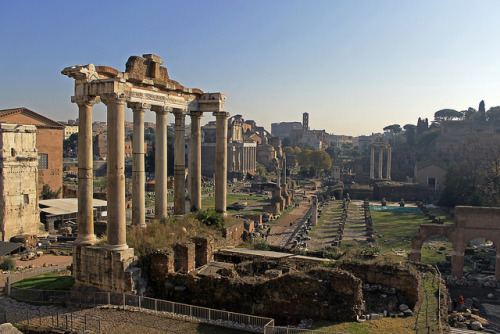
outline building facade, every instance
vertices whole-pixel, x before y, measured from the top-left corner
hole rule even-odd
[[[64,126],[59,123],[26,108],[25,107],[12,109],[0,110],[0,123],[9,123],[27,125],[36,125],[36,148],[38,152],[38,196],[42,191],[43,185],[48,184],[52,191],[62,190],[63,162],[63,138]]]
[[[38,166],[38,153],[36,147],[36,136],[37,128],[32,125],[24,125],[0,123],[0,208],[0,230],[2,241],[9,241],[11,237],[24,234],[35,234],[39,235],[43,230],[43,226],[39,221],[38,196],[37,192]]]

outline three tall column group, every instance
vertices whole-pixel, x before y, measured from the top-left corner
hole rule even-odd
[[[370,179],[375,179],[375,150],[377,147],[379,153],[378,162],[378,179],[383,179],[383,164],[384,150],[388,151],[387,152],[386,173],[386,179],[390,180],[391,178],[392,151],[392,149],[390,146],[386,147],[371,145],[370,166]]]

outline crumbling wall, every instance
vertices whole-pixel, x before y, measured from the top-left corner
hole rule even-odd
[[[249,279],[210,276],[201,278],[189,275],[177,274],[169,274],[164,289],[158,293],[163,298],[197,305],[274,318],[277,322],[283,324],[296,323],[305,318],[325,319],[343,321],[355,320],[357,315],[361,314],[364,308],[362,292],[362,282],[351,274],[344,271],[324,268],[319,268],[304,272],[297,272],[276,276],[274,272],[271,278]]]
[[[388,292],[385,287],[395,289],[394,294],[398,297],[398,302],[407,304],[410,308],[414,308],[419,300],[420,286],[420,276],[417,270],[412,265],[405,265],[403,266],[387,264],[375,264],[348,262],[341,262],[334,265],[338,268],[350,272],[370,286],[365,293],[369,293],[370,288],[374,293],[378,289],[381,293]],[[377,285],[381,288],[374,289],[372,285]],[[370,304],[366,307],[372,307]],[[375,304],[372,308],[376,308]]]

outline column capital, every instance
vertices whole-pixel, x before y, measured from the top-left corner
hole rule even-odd
[[[228,118],[230,115],[230,113],[225,111],[216,111],[218,112],[213,112],[213,116],[217,117],[221,117]]]
[[[131,109],[135,112],[143,112],[146,110],[151,109],[151,104],[139,102],[127,102],[127,107]]]
[[[87,95],[83,96],[72,96],[71,98],[71,102],[79,105],[85,105],[92,106],[92,105],[100,103],[100,97],[98,96],[92,96]]]
[[[172,113],[177,116],[178,115],[186,115],[187,113],[187,109],[177,108],[173,108]]]
[[[190,113],[188,113],[191,118],[201,118],[203,116],[203,112],[202,111],[192,110],[190,111],[188,112]]]
[[[114,93],[104,93],[100,95],[101,99],[101,100],[105,105],[114,104],[120,104],[125,105],[126,99],[126,95],[123,93],[112,92]]]
[[[156,113],[158,113],[162,114],[162,113],[166,114],[173,111],[173,108],[167,106],[159,105],[152,105],[150,109]]]

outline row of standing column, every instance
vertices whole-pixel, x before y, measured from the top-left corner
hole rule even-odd
[[[391,179],[390,175],[391,175],[392,153],[392,148],[388,146],[387,151],[386,177],[387,179]],[[383,179],[383,158],[384,148],[380,147],[379,147],[378,170],[378,179]],[[375,177],[375,148],[373,145],[371,148],[370,171],[370,179],[374,179]]]
[[[107,191],[108,221],[107,226],[109,249],[116,250],[128,249],[126,242],[124,138],[124,109],[126,100],[116,93],[102,94],[100,98],[87,96],[73,97],[72,101],[79,105],[78,183],[78,216],[79,232],[76,244],[88,245],[95,243],[93,216],[93,167],[92,144],[92,113],[93,105],[102,101],[107,107],[108,150],[107,165],[107,177],[108,187]],[[155,215],[156,219],[167,216],[167,115],[170,110],[175,114],[174,193],[174,213],[181,215],[185,213],[185,152],[184,142],[185,114],[181,109],[173,109],[162,106],[153,106],[143,103],[129,102],[127,106],[133,110],[133,166],[132,171],[133,185],[132,224],[145,227],[145,213],[144,114],[146,110],[151,109],[156,113],[155,182]],[[215,209],[224,213],[226,209],[227,157],[227,123],[229,112],[213,112],[217,119],[216,170]],[[200,120],[203,112],[191,111],[191,145],[190,149],[191,207],[196,210],[201,209],[201,131]]]

